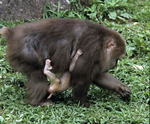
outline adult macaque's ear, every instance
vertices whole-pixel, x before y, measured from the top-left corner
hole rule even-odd
[[[116,45],[114,41],[114,39],[112,39],[108,42],[107,47],[107,49],[111,49],[115,47]]]

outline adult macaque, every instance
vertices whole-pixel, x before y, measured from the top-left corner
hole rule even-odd
[[[121,57],[125,56],[126,52],[126,45],[125,41],[120,34],[115,31],[94,23],[86,21],[74,19],[60,19],[54,18],[52,19],[47,19],[17,26],[13,28],[2,28],[1,33],[7,41],[7,59],[9,63],[12,67],[18,71],[25,72],[28,76],[29,79],[27,85],[28,91],[28,103],[32,105],[39,105],[43,104],[46,105],[43,101],[47,96],[47,79],[43,72],[45,62],[46,58],[51,60],[51,64],[53,68],[51,71],[54,73],[58,73],[62,74],[68,70],[71,62],[77,50],[81,49],[84,54],[82,54],[82,57],[79,57],[71,74],[70,85],[73,89],[73,94],[74,100],[80,101],[80,103],[87,107],[90,105],[87,102],[87,92],[89,87],[92,82],[98,86],[106,88],[106,89],[115,91],[123,97],[130,97],[130,89],[115,78],[108,74],[108,70],[114,68],[117,64],[117,60]]]
[[[55,74],[50,71],[52,68],[52,66],[50,64],[51,61],[48,59],[46,60],[44,70],[44,74],[48,77],[51,82],[49,89],[48,87],[48,92],[51,94],[46,98],[50,99],[53,94],[60,93],[66,90],[70,87],[70,80],[71,74],[70,74],[73,70],[75,66],[75,64],[78,58],[82,53],[83,52],[79,49],[73,59],[69,68],[69,71],[64,73],[59,79]]]

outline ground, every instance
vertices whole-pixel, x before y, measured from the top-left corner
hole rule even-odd
[[[74,3],[74,11],[70,10],[66,12],[54,12],[48,8],[43,15],[44,18],[50,17],[56,17],[63,18],[61,17],[87,19],[106,26],[113,29],[117,30],[123,36],[127,42],[127,56],[119,61],[118,66],[114,69],[110,71],[113,75],[130,87],[132,93],[131,98],[126,100],[121,98],[121,96],[115,93],[110,92],[103,89],[100,89],[94,85],[91,85],[87,95],[88,97],[88,102],[90,103],[90,107],[86,108],[77,104],[73,102],[72,95],[72,90],[71,88],[59,95],[53,96],[52,101],[57,104],[54,106],[47,106],[43,108],[39,106],[33,107],[25,103],[27,99],[26,92],[26,83],[27,79],[25,75],[17,72],[12,69],[9,65],[6,59],[6,41],[0,37],[0,123],[9,123],[11,124],[18,123],[22,124],[27,123],[34,123],[38,124],[45,123],[80,123],[78,124],[86,123],[117,124],[121,123],[124,124],[149,124],[149,112],[150,98],[149,94],[150,72],[150,46],[150,2],[148,1],[139,0],[138,2],[135,0],[114,0],[107,2],[108,0],[103,1],[97,0],[96,2],[92,3],[89,7],[83,8]],[[10,27],[24,23],[23,19],[17,22],[13,21],[7,22],[1,19],[0,24],[1,27],[5,26]]]

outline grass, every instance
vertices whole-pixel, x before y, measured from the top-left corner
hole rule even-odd
[[[9,65],[6,59],[6,41],[0,37],[0,123],[4,124],[7,123],[13,124],[18,123],[22,124],[27,123],[45,124],[50,123],[57,123],[55,124],[64,123],[73,123],[83,124],[87,123],[90,124],[94,123],[109,124],[149,124],[149,110],[150,100],[149,96],[150,70],[150,14],[150,4],[149,0],[139,0],[138,2],[135,0],[107,0],[103,1],[97,0],[93,0],[89,7],[83,8],[79,3],[79,5],[73,0],[72,4],[75,10],[61,11],[60,10],[58,5],[58,12],[53,12],[50,5],[46,5],[44,8],[45,11],[42,18],[54,17],[63,18],[74,18],[87,19],[94,22],[100,23],[108,27],[116,30],[121,33],[127,42],[127,56],[119,61],[118,66],[114,69],[110,71],[113,75],[130,87],[132,92],[130,100],[125,100],[121,98],[118,94],[107,91],[103,89],[100,89],[94,85],[91,85],[87,95],[88,97],[88,101],[91,105],[90,108],[85,108],[73,102],[71,88],[68,90],[52,98],[52,101],[57,104],[51,107],[47,106],[43,108],[38,106],[39,107],[33,107],[25,103],[27,99],[25,86],[27,80],[26,76],[20,73],[14,71]],[[25,23],[25,22],[21,20],[16,22],[12,20],[9,23],[1,19],[0,22],[0,27],[4,26],[13,27]],[[30,22],[35,20],[29,20]]]

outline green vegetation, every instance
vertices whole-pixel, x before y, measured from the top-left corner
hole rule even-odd
[[[44,8],[45,11],[42,18],[54,17],[61,18],[74,18],[87,19],[94,22],[99,23],[108,27],[116,30],[121,33],[127,42],[127,56],[119,61],[118,65],[119,66],[109,72],[130,87],[132,92],[130,100],[125,100],[115,93],[101,89],[91,84],[88,94],[88,101],[91,105],[90,108],[85,108],[74,103],[72,97],[71,88],[63,93],[52,98],[52,101],[57,105],[51,107],[47,106],[43,108],[38,106],[39,107],[33,107],[26,104],[26,91],[25,87],[27,79],[26,76],[20,73],[16,72],[11,68],[6,60],[6,41],[0,37],[0,123],[8,123],[12,124],[19,123],[21,124],[28,123],[44,124],[53,123],[59,124],[60,123],[66,123],[71,124],[77,123],[79,124],[83,123],[93,124],[91,123],[104,124],[148,124],[149,122],[149,108],[150,100],[149,96],[150,70],[150,0],[105,0],[103,1],[99,0],[95,0],[87,7],[82,7],[80,3],[78,4],[73,0],[72,1],[72,5],[75,10],[60,11],[60,7],[59,2],[57,12],[52,11],[51,6],[47,4]],[[21,20],[16,22],[13,21],[7,22],[1,19],[0,22],[0,27],[6,26],[11,27],[25,23]],[[35,20],[29,20],[30,22]]]

